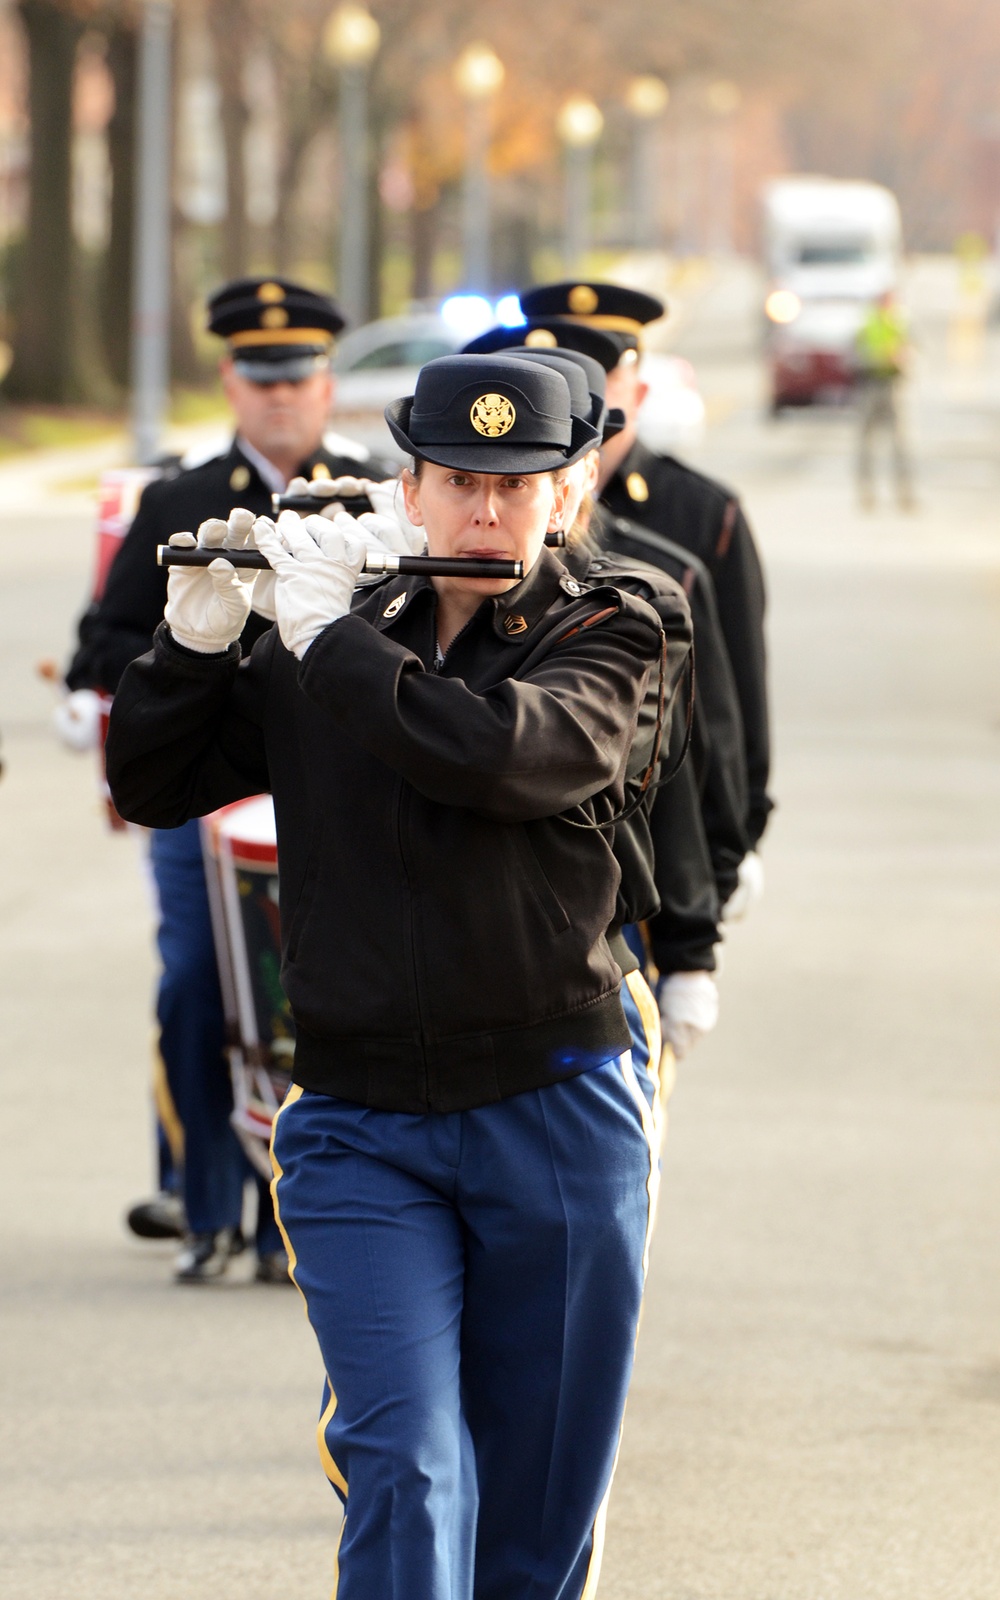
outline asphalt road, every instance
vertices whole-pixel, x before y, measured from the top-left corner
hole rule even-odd
[[[681,1074],[672,1104],[659,1228],[604,1562],[604,1600],[993,1600],[1000,1591],[1000,1057],[998,899],[1000,879],[1000,351],[997,338],[955,338],[960,305],[946,267],[926,263],[911,283],[921,352],[909,402],[922,509],[859,515],[851,500],[849,415],[763,419],[753,278],[738,269],[709,277],[690,302],[678,347],[696,361],[713,420],[698,460],[743,490],[769,569],[779,809],[766,840],[767,894],[728,942],[720,1026]],[[65,755],[48,735],[51,692],[31,675],[38,655],[63,652],[91,562],[89,523],[80,491],[35,496],[20,467],[18,512],[0,525],[0,719],[7,769],[0,791],[0,990],[4,1123],[0,1249],[4,1399],[0,1414],[2,1593],[11,1600],[207,1600],[328,1594],[337,1516],[311,1443],[321,1369],[294,1292],[235,1281],[207,1291],[172,1286],[169,1250],[127,1240],[120,1213],[148,1184],[151,918],[138,841],[103,832],[89,759]]]

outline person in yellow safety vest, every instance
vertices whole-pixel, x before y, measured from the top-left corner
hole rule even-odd
[[[898,400],[899,385],[908,365],[910,343],[906,320],[891,292],[886,292],[868,309],[857,336],[859,427],[857,478],[859,500],[863,509],[872,510],[875,504],[874,477],[874,450],[879,433],[887,434],[890,443],[897,499],[901,509],[914,510],[912,469],[900,418]]]

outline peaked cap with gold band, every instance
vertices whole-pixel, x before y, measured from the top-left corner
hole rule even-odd
[[[551,366],[506,356],[458,355],[432,359],[418,373],[415,394],[391,402],[384,414],[395,441],[408,453],[457,470],[499,474],[530,474],[556,470],[574,462],[600,442],[599,431],[581,416],[574,416],[567,379]]]
[[[491,328],[464,346],[464,353],[488,353],[520,346],[541,351],[558,348],[577,352],[598,362],[606,373],[614,369],[621,357],[622,349],[620,341],[601,330],[561,318],[533,319],[525,325]]]
[[[245,278],[222,286],[208,300],[208,329],[226,340],[238,373],[258,383],[298,381],[327,365],[335,336],[346,324],[335,302],[328,296],[283,278]]]
[[[625,425],[625,414],[617,408],[608,409],[605,401],[607,370],[603,363],[585,351],[559,344],[553,335],[547,334],[545,340],[529,343],[530,331],[522,327],[493,329],[466,344],[462,353],[483,353],[487,350],[505,350],[510,356],[549,364],[557,371],[562,371],[569,384],[574,415],[581,415],[600,431],[602,442],[620,432]],[[611,366],[617,365],[618,353],[613,348]],[[604,335],[593,335],[603,341]]]
[[[531,325],[544,320],[554,332],[553,319],[563,320],[601,331],[618,343],[620,354],[628,349],[639,350],[644,326],[665,315],[666,307],[663,301],[647,293],[612,283],[569,280],[564,282],[535,286],[520,292],[519,299],[523,313]]]

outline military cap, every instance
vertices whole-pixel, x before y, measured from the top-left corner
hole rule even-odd
[[[346,325],[335,302],[328,296],[283,278],[243,278],[221,287],[208,300],[208,329],[226,340],[236,368],[241,375],[259,383],[297,381],[326,366],[336,334]]]
[[[512,348],[516,345],[539,350],[552,349],[575,350],[597,361],[607,373],[617,367],[624,346],[619,338],[602,330],[560,318],[531,318],[528,323],[514,328],[500,327],[489,329],[464,347],[466,353],[483,353]]]
[[[408,453],[459,470],[502,474],[530,474],[555,470],[573,463],[600,442],[600,433],[582,416],[574,414],[567,377],[550,366],[503,355],[462,354],[434,359],[419,370],[415,394],[391,402],[384,414],[395,441]]]
[[[617,284],[569,280],[564,282],[536,286],[521,292],[519,298],[522,310],[529,322],[552,318],[565,319],[607,332],[622,342],[622,349],[638,349],[643,326],[665,315],[665,304],[655,296]]]
[[[608,409],[605,402],[606,372],[600,362],[580,351],[558,347],[535,348],[512,345],[507,347],[508,355],[549,365],[555,370],[563,372],[570,387],[571,403],[574,415],[583,417],[600,432],[602,442],[621,431],[625,424],[625,414],[618,408]],[[504,329],[512,340],[522,329]]]

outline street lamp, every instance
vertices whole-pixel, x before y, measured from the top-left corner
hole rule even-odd
[[[338,296],[349,323],[363,322],[367,317],[369,292],[369,256],[367,76],[380,42],[380,26],[363,5],[346,2],[333,11],[323,32],[323,51],[339,72],[339,149],[342,175]]]
[[[490,213],[487,159],[492,101],[503,84],[505,73],[503,63],[487,43],[472,43],[463,50],[454,65],[454,82],[466,105],[466,133],[462,215],[463,278],[465,289],[481,292],[489,287],[490,269]]]
[[[563,103],[557,118],[557,132],[565,148],[565,171],[564,264],[570,274],[579,268],[588,243],[591,200],[591,153],[603,129],[604,119],[599,107],[586,96],[573,95]]]
[[[637,248],[652,248],[657,244],[659,215],[657,182],[656,137],[659,122],[669,102],[669,88],[663,80],[653,75],[641,75],[631,79],[626,89],[625,103],[634,120],[632,140],[631,185],[631,225],[632,243]]]
[[[170,0],[145,0],[142,10],[139,53],[136,118],[136,193],[132,298],[131,375],[131,425],[135,460],[143,466],[152,463],[158,454],[163,423],[167,407],[169,382],[171,146],[171,55],[172,9]]]

